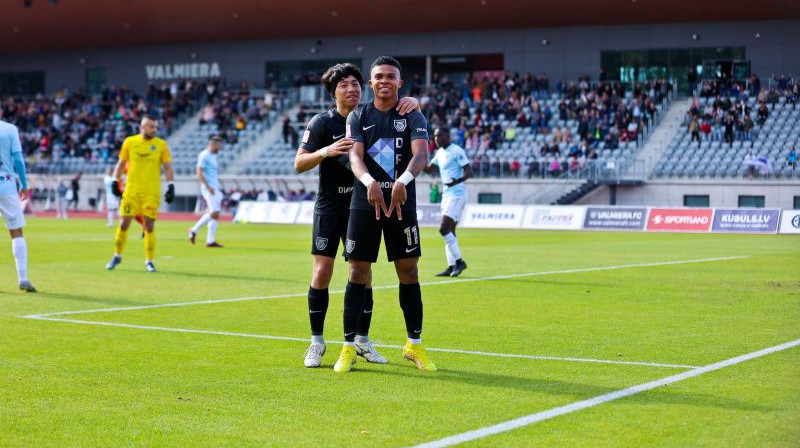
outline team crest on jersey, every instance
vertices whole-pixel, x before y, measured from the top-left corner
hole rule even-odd
[[[156,150],[156,146],[155,145],[151,145],[150,149],[151,151],[155,151]]]
[[[316,240],[316,248],[321,251],[325,249],[327,246],[328,242],[328,238],[317,237]]]
[[[397,132],[403,132],[406,128],[406,119],[397,119],[399,120],[394,120],[394,126]]]
[[[353,251],[356,243],[354,240],[346,239],[346,245],[345,247],[347,252],[350,253]]]

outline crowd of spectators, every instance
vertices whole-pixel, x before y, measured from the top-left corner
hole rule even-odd
[[[522,174],[557,175],[568,169],[576,169],[597,156],[598,149],[616,150],[623,142],[636,141],[640,133],[652,125],[659,103],[671,93],[672,85],[665,80],[629,85],[606,81],[592,82],[587,75],[576,81],[559,81],[551,95],[549,79],[544,75],[506,73],[498,77],[467,77],[457,84],[446,76],[440,77],[434,74],[430,88],[425,88],[416,76],[410,83],[409,94],[418,98],[431,128],[444,124],[453,130],[453,142],[464,147],[476,168],[476,174],[516,176]],[[509,156],[496,150],[509,147],[521,150]]]
[[[261,89],[256,89],[251,85],[243,83],[236,89],[218,88],[214,85],[209,85],[200,116],[200,124],[212,123],[217,125],[217,133],[225,139],[226,143],[233,144],[238,142],[239,133],[245,129],[249,122],[260,122],[270,124],[270,111],[283,109],[285,94],[278,92],[270,92],[262,94]]]
[[[138,132],[138,122],[144,114],[153,115],[163,120],[162,133],[170,133],[177,118],[186,112],[202,97],[206,86],[201,84],[183,83],[157,85],[150,84],[144,94],[138,94],[124,87],[107,87],[95,95],[88,95],[80,90],[64,89],[50,96],[40,94],[28,99],[9,97],[0,102],[5,120],[12,122],[19,127],[23,149],[31,166],[72,157],[95,161],[102,161],[115,158],[122,142],[126,136]]]
[[[160,135],[167,136],[190,114],[201,109],[200,124],[214,123],[228,143],[236,143],[240,132],[252,121],[269,122],[270,110],[285,108],[285,95],[280,93],[251,94],[251,87],[243,84],[237,88],[228,88],[224,81],[196,82],[187,81],[148,85],[143,95],[125,87],[106,87],[96,94],[89,95],[82,91],[65,88],[51,95],[39,94],[30,98],[9,97],[0,99],[4,119],[18,126],[24,153],[32,172],[44,171],[49,164],[67,159],[78,159],[103,164],[115,161],[124,138],[139,132],[139,123],[143,115],[151,115],[161,120]]]
[[[699,90],[701,98],[714,99],[710,101],[701,101],[697,96],[693,98],[685,120],[692,142],[696,141],[699,146],[702,141],[719,141],[732,145],[734,141],[753,141],[757,134],[758,128],[765,124],[776,104],[783,102],[795,109],[800,93],[800,84],[792,78],[783,75],[771,78],[768,86],[764,86],[758,76],[753,74],[749,80],[728,81],[727,77],[702,83]]]

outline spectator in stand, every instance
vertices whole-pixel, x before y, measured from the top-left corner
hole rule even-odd
[[[733,116],[730,114],[726,114],[723,124],[724,128],[724,141],[731,146],[733,145],[734,137],[734,127],[735,125]]]
[[[756,157],[752,154],[752,150],[748,149],[743,161],[745,168],[746,172],[746,176],[748,180],[753,180],[756,174],[756,170],[758,163]]]
[[[690,67],[689,70],[687,77],[687,81],[689,85],[689,88],[690,94],[694,94],[696,87],[698,79],[698,76],[696,71],[694,67]]]
[[[291,122],[288,116],[285,116],[283,120],[282,127],[282,131],[283,141],[286,145],[291,142],[291,135],[294,131],[291,125]]]
[[[770,114],[769,110],[763,101],[759,103],[757,115],[757,122],[759,126],[763,126],[768,118]]]
[[[797,143],[796,141],[795,144],[791,146],[790,150],[787,156],[787,164],[792,167],[792,176],[794,176],[798,161],[798,157],[796,149]]]

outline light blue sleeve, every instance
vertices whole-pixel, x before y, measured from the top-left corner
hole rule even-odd
[[[199,168],[203,168],[205,172],[206,166],[205,168],[206,153],[203,153],[198,156],[198,159],[196,167]]]
[[[18,128],[13,127],[13,131],[11,137],[11,154],[18,153],[22,153],[21,141],[20,140]]]
[[[15,172],[19,178],[21,189],[27,190],[27,184],[25,164],[23,157],[21,152],[12,152],[13,163]]]

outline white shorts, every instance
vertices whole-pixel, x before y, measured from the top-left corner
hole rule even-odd
[[[15,195],[0,195],[0,210],[7,229],[12,230],[23,228],[26,224],[19,196]]]
[[[458,222],[464,210],[467,200],[466,195],[446,195],[442,197],[441,208],[441,214],[444,216],[448,216],[456,222]]]
[[[221,212],[221,204],[223,196],[219,188],[215,189],[213,196],[205,186],[201,186],[201,193],[205,201],[210,212]]]
[[[113,195],[107,195],[106,198],[106,206],[108,211],[118,210],[119,208],[120,203],[119,198],[112,194]]]

